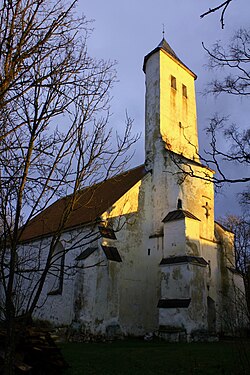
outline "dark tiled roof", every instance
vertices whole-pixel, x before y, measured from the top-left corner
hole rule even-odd
[[[78,260],[83,260],[87,258],[94,252],[99,249],[97,248],[99,247],[88,247],[87,249],[82,252],[77,256],[75,260],[80,261]]]
[[[216,224],[214,225],[217,225],[223,229],[223,230],[228,232],[235,233],[233,231],[226,227],[224,225],[217,221],[213,222]]]
[[[228,267],[226,268],[232,272],[232,273],[242,276],[242,273],[237,269],[232,267]]]
[[[197,166],[208,170],[212,173],[215,174],[215,171],[211,169],[211,168],[206,165],[203,164],[199,161],[194,160],[187,157],[181,154],[179,154],[171,150],[167,149],[168,153],[167,155],[169,155],[171,160],[173,160],[175,164],[180,163],[186,162],[186,161],[192,165],[197,165]]]
[[[157,307],[160,308],[187,308],[189,305],[191,301],[190,297],[189,299],[159,299]]]
[[[87,187],[79,192],[76,203],[64,226],[64,230],[69,229],[89,223],[94,222],[99,217],[131,188],[146,175],[146,171],[143,165],[125,172],[119,175],[89,187]],[[22,242],[27,241],[44,236],[53,234],[58,230],[63,213],[69,202],[72,196],[66,196],[66,197],[58,200],[34,218],[29,223],[22,233],[20,240]]]
[[[102,245],[103,250],[108,260],[112,261],[121,262],[122,262],[122,260],[119,253],[117,248],[115,247],[106,246]]]
[[[99,226],[99,231],[102,237],[105,238],[116,240],[116,236],[114,231],[113,229],[109,227]]]
[[[174,257],[163,258],[161,262],[160,261],[160,265],[173,264],[185,263],[189,263],[201,265],[206,266],[208,265],[208,263],[203,257],[191,256],[172,256]]]
[[[163,49],[165,51],[177,60],[183,64],[174,51],[165,39],[164,37],[160,43],[157,48]]]
[[[180,60],[174,51],[165,39],[166,38],[163,38],[159,45],[154,49],[150,52],[144,57],[143,69],[144,73],[146,69],[146,65],[147,61],[151,55],[152,56],[155,53],[160,50],[162,50],[166,52],[182,65],[191,72],[195,79],[198,77]]]
[[[155,233],[149,236],[150,239],[155,238],[165,237],[164,236],[163,230],[159,231],[161,232]]]
[[[166,222],[178,220],[184,219],[185,217],[200,221],[198,218],[188,211],[182,210],[183,209],[179,209],[174,211],[169,212],[165,218],[161,221],[165,223]]]

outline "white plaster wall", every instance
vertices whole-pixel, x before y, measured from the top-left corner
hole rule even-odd
[[[183,327],[189,335],[193,330],[206,329],[207,327],[206,280],[206,267],[203,267],[191,264],[183,263],[184,264],[166,265],[161,266],[162,272],[161,294],[161,298],[176,299],[185,299],[192,298],[188,308],[159,308],[159,325],[170,327]]]
[[[216,303],[218,309],[219,304],[220,300],[219,296],[221,288],[221,278],[220,259],[220,255],[218,251],[217,243],[215,242],[205,240],[201,240],[201,256],[209,263],[207,277],[207,286],[208,294]]]
[[[154,141],[160,138],[160,97],[159,66],[159,54],[153,54],[148,61],[146,67],[146,83],[145,106],[145,159],[149,169],[153,169],[153,162],[154,156],[157,152],[157,145]]]
[[[190,285],[192,277],[190,270],[190,265],[186,263],[182,264],[161,265],[162,278],[161,285],[161,298],[174,299],[185,299],[190,298]]]
[[[186,251],[186,246],[185,225],[185,220],[183,219],[181,220],[172,221],[164,223],[164,257],[174,256],[181,255],[185,255]]]
[[[39,299],[34,315],[37,318],[50,321],[56,324],[70,324],[72,317],[72,306],[73,298],[72,291],[74,283],[71,273],[68,273],[68,275],[64,275],[63,294],[59,295],[51,296],[47,294],[53,289],[55,278],[53,275],[48,275]],[[32,262],[35,269],[39,268],[43,270],[48,252],[50,240],[50,238],[46,238],[46,239],[27,244],[20,251],[28,251],[31,249],[36,252],[36,256]],[[37,271],[30,275],[30,281],[24,280],[22,287],[26,294],[26,297],[24,301],[24,309],[28,302],[30,294],[33,290],[34,286],[40,275],[39,271]],[[65,263],[70,264],[75,255],[71,254],[68,254],[65,259]],[[40,249],[42,250],[39,256]]]
[[[127,334],[139,335],[149,331],[156,330],[158,326],[158,314],[157,305],[159,297],[160,281],[159,264],[162,257],[162,243],[160,238],[149,239],[149,237],[152,232],[152,212],[151,189],[151,176],[149,173],[143,180],[139,190],[137,215],[132,216],[132,225],[129,220],[125,226],[117,235],[119,242],[119,248],[121,252],[123,261],[119,278],[120,282],[120,306],[119,310],[120,322],[123,331]]]
[[[200,221],[186,217],[185,218],[178,220],[167,222],[164,225],[164,256],[166,257],[170,256],[185,255],[200,256]]]
[[[201,252],[200,247],[200,221],[196,220],[186,217],[185,220],[185,229],[186,239],[185,237],[186,245],[185,250],[187,255],[196,256],[200,256]]]

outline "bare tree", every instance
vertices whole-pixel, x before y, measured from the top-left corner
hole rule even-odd
[[[220,2],[220,4],[212,8],[209,8],[208,11],[207,11],[200,15],[201,18],[203,18],[208,15],[210,14],[218,11],[221,12],[220,21],[222,29],[223,29],[225,25],[224,21],[225,13],[229,6],[232,2],[234,0],[225,0],[227,1]]]
[[[241,124],[230,124],[229,117],[222,115],[216,114],[211,117],[209,125],[206,130],[207,135],[210,142],[209,146],[204,152],[198,153],[193,144],[194,150],[201,162],[217,172],[213,178],[205,173],[201,176],[196,175],[194,168],[181,167],[181,164],[186,165],[185,161],[181,161],[182,156],[173,157],[181,172],[197,177],[213,181],[219,185],[226,183],[241,183],[246,187],[250,180],[249,172],[250,156],[250,130]],[[206,88],[206,94],[220,95],[225,94],[247,98],[250,94],[250,52],[250,35],[248,30],[244,29],[240,29],[235,33],[228,46],[224,46],[219,42],[215,43],[213,48],[209,49],[203,46],[209,56],[208,67],[210,69],[219,71],[219,78],[213,79]],[[231,174],[232,169],[237,170],[237,167],[241,167],[240,174]],[[225,140],[222,148],[221,146],[221,139]],[[191,143],[186,136],[187,142]]]
[[[245,290],[246,301],[248,309],[248,316],[250,316],[250,225],[249,218],[242,216],[229,215],[223,220],[223,224],[231,231],[234,233],[235,260],[236,269],[240,272],[244,282]]]
[[[55,252],[65,225],[79,198],[79,192],[86,184],[95,183],[121,171],[130,157],[126,153],[137,137],[131,135],[132,121],[127,117],[123,136],[114,136],[108,124],[110,109],[110,89],[115,78],[114,64],[110,61],[96,60],[90,57],[87,50],[87,40],[90,30],[90,23],[83,17],[78,17],[74,10],[77,0],[68,5],[62,0],[50,1],[46,0],[3,0],[0,7],[0,133],[1,140],[0,153],[0,220],[1,224],[0,251],[0,272],[3,289],[3,303],[1,307],[7,329],[7,336],[5,362],[5,374],[12,374],[15,352],[15,319],[20,313],[16,303],[22,298],[18,293],[18,280],[21,266],[27,272],[35,270],[28,258],[18,258],[18,252],[20,239],[31,220],[57,198],[67,195],[59,224],[51,239],[46,261],[41,266],[38,279],[26,312],[27,316],[32,315],[47,277],[58,257]]]
[[[207,151],[205,159],[209,161],[211,166],[215,168],[219,173],[219,182],[239,182],[248,183],[250,180],[248,167],[250,162],[250,132],[248,128],[244,129],[243,124],[234,124],[228,125],[228,119],[217,114],[211,119],[207,132],[210,136],[210,151]],[[250,96],[250,55],[249,51],[250,45],[250,39],[249,30],[243,29],[239,29],[234,35],[227,47],[222,46],[220,42],[215,43],[211,51],[204,46],[209,57],[208,68],[220,71],[220,78],[213,79],[208,85],[206,92],[216,95],[227,94],[235,96],[246,97]],[[230,164],[235,169],[237,165],[246,167],[244,175],[236,178],[228,178],[226,170]],[[218,141],[222,136],[229,145],[227,149],[221,150],[218,146]],[[224,171],[221,161],[222,159],[224,163]]]
[[[250,95],[250,71],[249,67],[250,61],[250,54],[249,50],[250,44],[250,30],[242,28],[235,32],[229,43],[225,48],[220,42],[216,42],[210,50],[203,45],[204,48],[208,54],[209,58],[208,67],[211,69],[220,69],[220,72],[223,72],[220,79],[215,79],[209,84],[208,88],[209,92],[215,94],[226,93],[238,96],[246,96]]]
[[[247,189],[244,190],[240,195],[240,201],[241,205],[243,208],[243,212],[249,213],[247,212],[249,212],[250,196],[250,186],[248,186]]]

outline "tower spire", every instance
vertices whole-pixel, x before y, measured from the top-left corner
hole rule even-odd
[[[163,22],[162,27],[162,31],[163,39],[165,39],[165,25]]]

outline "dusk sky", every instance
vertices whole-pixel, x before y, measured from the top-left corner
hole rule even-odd
[[[214,74],[206,68],[207,55],[202,46],[203,41],[208,48],[220,39],[224,44],[232,37],[233,31],[241,27],[249,28],[250,14],[250,0],[235,0],[229,7],[225,17],[225,27],[222,31],[220,24],[220,13],[216,12],[200,20],[200,15],[211,7],[220,4],[220,0],[152,0],[119,2],[114,0],[79,1],[79,9],[89,19],[95,20],[93,24],[94,30],[88,41],[88,48],[91,55],[98,58],[117,60],[117,82],[113,90],[112,113],[111,124],[115,127],[124,127],[126,110],[134,122],[134,131],[142,133],[141,138],[136,147],[136,153],[130,167],[133,167],[144,162],[144,107],[145,85],[142,67],[144,56],[158,45],[162,38],[163,23],[165,28],[165,38],[174,50],[179,58],[193,71],[197,74],[196,87],[198,122],[200,138],[200,150],[205,149],[207,140],[204,130],[209,125],[209,118],[216,112],[231,116],[229,120],[246,128],[249,114],[249,99],[231,98],[225,95],[218,98],[203,96],[206,85]],[[226,213],[238,212],[238,206],[234,195],[235,191],[239,191],[242,186],[232,187],[225,186],[217,198],[216,217],[221,216]]]

